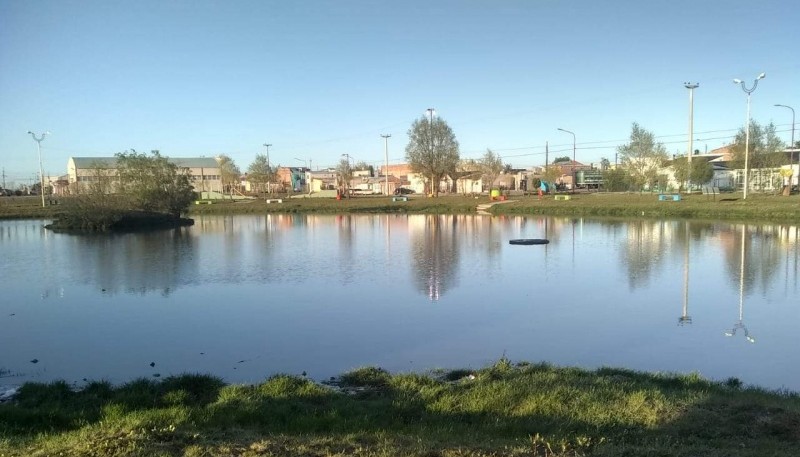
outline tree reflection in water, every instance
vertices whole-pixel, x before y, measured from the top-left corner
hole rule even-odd
[[[426,215],[419,226],[409,226],[412,244],[412,274],[418,290],[422,291],[433,301],[438,300],[442,294],[457,284],[457,278],[455,273],[458,268],[459,256],[459,249],[456,242],[457,217],[452,215]]]

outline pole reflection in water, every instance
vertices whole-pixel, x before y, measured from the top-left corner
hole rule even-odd
[[[688,314],[689,290],[689,262],[690,240],[689,222],[685,221],[685,235],[684,258],[684,289],[682,314],[678,321],[678,325],[692,324],[692,319]]]
[[[740,278],[739,291],[739,311],[738,320],[730,331],[724,333],[726,336],[731,337],[735,336],[737,330],[742,329],[746,340],[751,343],[755,343],[755,339],[750,335],[748,330],[743,321],[743,309],[744,287],[744,275],[745,257],[746,251],[745,247],[746,237],[746,225],[742,225],[741,246]]]

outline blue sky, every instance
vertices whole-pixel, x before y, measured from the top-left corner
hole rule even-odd
[[[42,145],[45,175],[65,174],[69,156],[105,156],[133,148],[140,152],[157,149],[169,157],[230,155],[243,171],[269,142],[271,163],[296,166],[311,158],[313,168],[335,164],[345,152],[356,160],[380,165],[384,159],[383,134],[389,134],[389,163],[403,163],[409,125],[431,106],[452,126],[464,158],[478,158],[490,147],[516,168],[544,164],[544,142],[550,142],[551,157],[572,154],[572,136],[555,130],[560,127],[576,132],[578,161],[589,163],[614,157],[615,147],[628,138],[632,121],[657,134],[671,153],[687,150],[688,94],[683,81],[700,82],[695,94],[696,149],[721,147],[745,121],[746,96],[732,78],[752,80],[762,71],[768,73],[752,96],[752,117],[763,124],[773,120],[788,143],[791,127],[791,111],[773,106],[776,102],[800,108],[800,4],[789,0],[741,1],[627,0],[427,1],[94,1],[0,0],[0,163],[8,181],[29,182],[38,172],[36,144],[26,132],[52,131]]]

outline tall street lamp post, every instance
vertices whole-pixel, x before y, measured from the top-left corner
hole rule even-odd
[[[271,175],[272,175],[269,156],[269,148],[273,145],[271,144],[264,143],[263,145],[266,149],[266,156],[267,168],[268,186],[267,193],[271,193]]]
[[[557,128],[557,130],[567,133],[571,134],[573,138],[573,159],[572,170],[573,178],[572,187],[573,193],[575,189],[577,184],[577,176],[575,168],[577,163],[576,160],[576,137],[574,132],[561,128]]]
[[[385,141],[385,169],[384,173],[385,179],[386,195],[388,196],[390,195],[389,188],[389,182],[388,173],[389,169],[388,154],[388,140],[391,136],[391,134],[381,134],[381,136]]]
[[[42,161],[41,152],[41,143],[44,139],[50,133],[49,131],[43,132],[38,138],[35,133],[31,131],[26,132],[31,135],[33,139],[37,142],[37,148],[39,164],[40,178],[40,192],[42,204],[42,207],[45,207],[44,188],[44,181]]]
[[[431,151],[430,158],[434,157],[434,146],[433,123],[433,117],[435,113],[435,108],[427,108],[426,111],[429,117],[429,126],[428,124],[430,147]],[[437,190],[440,184],[431,182],[431,186],[430,193],[432,196],[434,193],[434,187],[435,185]],[[435,194],[438,195],[438,192]]]
[[[691,192],[691,172],[692,156],[694,152],[693,147],[693,93],[695,88],[699,87],[699,83],[684,82],[684,86],[689,90],[689,134],[687,162],[687,189],[690,194]]]
[[[746,128],[745,160],[744,179],[743,199],[747,198],[749,182],[749,148],[750,126],[750,107],[751,95],[756,89],[759,81],[765,77],[765,73],[763,71],[754,81],[752,88],[748,89],[747,88],[744,81],[739,79],[735,79],[732,81],[736,84],[740,84],[742,89],[747,95],[747,105]]]
[[[795,145],[795,110],[791,106],[780,104],[776,104],[773,106],[779,107],[783,107],[791,110],[792,114],[792,124],[790,149],[790,169],[794,170],[793,169],[793,160]],[[792,177],[790,177],[789,185],[791,190],[792,181]]]

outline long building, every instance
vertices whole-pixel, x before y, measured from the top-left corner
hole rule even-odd
[[[178,158],[168,158],[169,161],[185,171],[190,176],[192,184],[197,192],[222,192],[221,170],[219,164],[215,158],[200,157]],[[69,157],[67,168],[67,175],[70,188],[77,189],[97,179],[101,176],[116,176],[117,162],[117,157]]]

